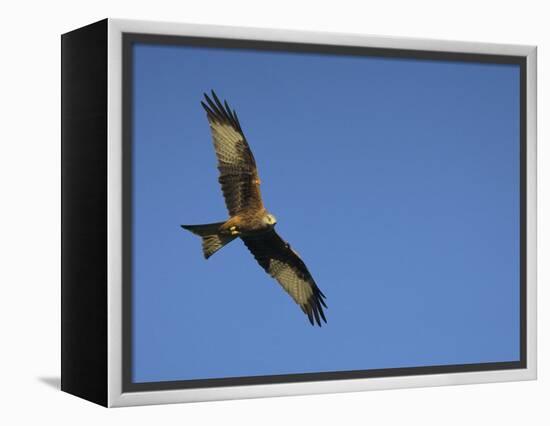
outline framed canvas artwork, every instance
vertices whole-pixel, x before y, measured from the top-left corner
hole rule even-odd
[[[106,406],[114,406],[536,379],[536,47],[105,19],[62,36],[62,390]]]

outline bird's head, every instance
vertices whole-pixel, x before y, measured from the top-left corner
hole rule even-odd
[[[277,222],[275,216],[270,213],[269,213],[264,216],[263,220],[266,225],[273,227]]]

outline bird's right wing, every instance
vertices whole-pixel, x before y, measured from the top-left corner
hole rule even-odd
[[[322,308],[327,306],[324,301],[325,296],[316,284],[305,264],[295,251],[273,230],[252,236],[241,236],[242,240],[258,262],[268,274],[275,278],[284,289],[294,300],[308,317],[311,324],[314,325],[314,321],[321,327],[321,320],[327,322]]]
[[[259,187],[260,181],[257,170],[255,160],[241,128],[236,112],[231,110],[227,102],[221,103],[216,94],[212,91],[213,100],[205,93],[205,102],[200,101],[207,114],[218,162],[219,178],[229,215],[234,216],[246,209],[262,210],[263,206]]]

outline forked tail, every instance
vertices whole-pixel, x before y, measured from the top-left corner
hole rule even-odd
[[[207,259],[224,246],[236,238],[235,236],[220,233],[218,229],[226,222],[218,222],[218,223],[195,225],[181,225],[181,227],[202,238],[202,248],[204,257]]]

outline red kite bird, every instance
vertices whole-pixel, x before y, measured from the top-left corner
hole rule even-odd
[[[260,190],[260,181],[254,157],[242,130],[236,112],[231,110],[227,102],[222,103],[212,90],[213,101],[208,95],[204,94],[206,102],[201,103],[206,112],[218,161],[219,179],[230,218],[224,222],[200,225],[180,225],[185,229],[201,237],[204,257],[207,259],[217,251],[236,238],[241,239],[264,270],[273,277],[294,300],[308,317],[311,324],[321,326],[321,320],[327,322],[323,310],[326,305],[324,301],[325,296],[318,287],[303,261],[293,249],[275,231],[276,218],[264,208]]]

